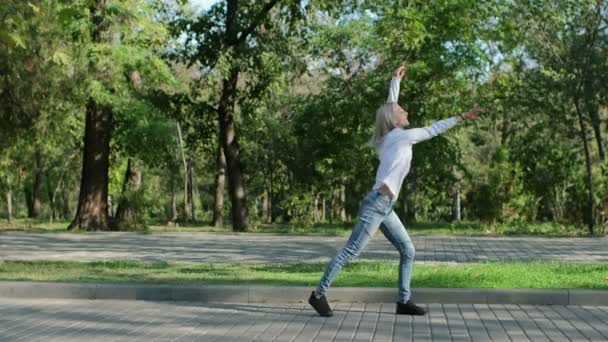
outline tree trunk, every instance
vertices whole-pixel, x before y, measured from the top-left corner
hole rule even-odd
[[[68,229],[97,230],[109,230],[108,201],[108,176],[111,134],[113,122],[113,113],[110,107],[99,104],[90,96],[86,108],[85,130],[82,173],[78,205],[76,215]],[[108,24],[104,22],[103,17],[105,8],[110,0],[97,0],[91,6],[90,11],[92,18],[92,42],[99,44],[107,43],[108,39],[104,34],[108,28]],[[103,79],[104,75],[98,74],[96,79]],[[91,66],[91,70],[96,69]]]
[[[275,216],[273,216],[273,203],[274,205],[272,191],[267,193],[267,216],[266,221],[268,224],[272,224],[274,222]]]
[[[266,190],[265,190],[262,195],[262,213],[261,222],[266,223],[267,223],[268,215],[268,195]]]
[[[598,149],[598,153],[601,161],[604,161],[606,157],[605,154],[605,146],[601,128],[601,121],[598,110],[599,111],[598,107],[588,104],[587,107],[590,116],[596,142]]]
[[[319,203],[319,199],[320,193],[316,192],[318,193],[313,193],[313,213],[314,223],[318,223],[321,221],[320,216]]]
[[[34,179],[32,195],[32,209],[30,218],[36,218],[36,219],[40,217],[41,207],[41,203],[42,181],[42,173],[37,172]]]
[[[342,223],[346,223],[347,222],[346,211],[346,190],[345,179],[343,179],[343,184],[340,185],[339,194],[339,213],[340,219]]]
[[[204,217],[206,212],[207,213],[208,212],[207,203],[205,196],[208,192],[210,190],[203,184],[199,184],[197,188],[197,193],[201,206],[201,213],[202,213]]]
[[[271,222],[271,206],[272,208],[269,192],[266,190],[263,195],[263,222],[270,224]]]
[[[169,221],[170,223],[174,223],[178,220],[177,199],[177,189],[176,172],[171,172],[171,204],[171,217]]]
[[[259,198],[257,197],[254,198],[254,203],[252,215],[253,215],[253,220],[254,224],[257,224],[259,222],[260,222],[258,215],[258,210]]]
[[[454,198],[453,219],[454,221],[459,222],[461,221],[461,205],[460,190],[458,186],[455,189]]]
[[[334,223],[334,219],[336,203],[336,192],[332,189],[329,193],[329,223]]]
[[[65,181],[62,187],[62,213],[63,219],[67,219],[71,216],[70,203],[69,204],[70,199],[69,192],[65,183]]]
[[[326,199],[324,195],[322,196],[321,205],[322,206],[321,213],[321,219],[323,223],[325,223],[327,219],[326,218]]]
[[[113,115],[111,109],[97,104],[91,97],[87,105],[84,143],[83,164],[79,198],[76,215],[68,229],[95,230],[109,230],[108,201],[108,176],[111,134]]]
[[[46,181],[47,195],[49,199],[50,205],[50,214],[49,221],[52,223],[54,219],[58,218],[57,217],[56,212],[56,189],[55,192],[52,186],[51,177],[50,172],[46,172],[45,175]],[[58,186],[60,185],[58,181]]]
[[[240,157],[240,149],[235,128],[234,117],[237,87],[239,72],[238,67],[233,65],[230,69],[227,78],[222,81],[222,91],[218,108],[218,115],[221,144],[224,149],[226,158],[227,172],[229,183],[229,190],[231,201],[233,231],[246,231],[248,227],[248,213],[246,191],[242,171],[242,167]],[[238,49],[238,46],[234,46],[238,40],[238,22],[237,18],[238,10],[238,0],[227,0],[224,45],[227,48]]]
[[[69,171],[69,167],[73,159],[76,155],[76,153],[72,153],[66,160],[61,171],[55,188],[52,193],[49,193],[51,197],[50,201],[51,203],[51,220],[58,218],[57,210],[57,199],[60,191],[62,191],[62,201],[63,203],[62,218],[67,220],[70,214],[69,207],[69,194],[67,191],[65,183],[65,174]],[[50,177],[47,172],[47,183],[48,191],[51,192],[51,186]]]
[[[7,213],[7,219],[8,223],[12,223],[13,216],[12,199],[12,193],[10,190],[5,192],[6,199]]]
[[[238,77],[238,70],[233,68],[228,79],[224,80],[223,85],[223,89],[218,112],[219,114],[220,134],[226,158],[227,173],[229,182],[229,191],[231,200],[233,231],[246,231],[248,226],[248,213],[246,191],[242,173],[242,167],[240,157],[240,149],[235,128],[234,119],[234,115],[236,92],[236,88]]]
[[[223,217],[222,213],[224,204],[224,191],[225,183],[226,161],[224,151],[220,142],[218,149],[216,159],[215,191],[213,213],[213,226],[218,227],[223,227]]]
[[[112,196],[108,196],[107,200],[108,206],[107,204],[108,210],[109,225],[109,229],[111,229],[111,220],[115,215],[116,209],[113,200]]]
[[[35,153],[36,168],[33,186],[32,193],[32,208],[31,217],[36,219],[40,218],[41,208],[42,185],[44,173],[42,161],[42,157],[41,153],[38,149]]]
[[[143,219],[141,198],[140,197],[141,193],[143,168],[141,164],[135,162],[129,158],[120,200],[117,207],[113,228],[117,230],[145,230],[146,227]]]
[[[33,198],[31,189],[30,188],[28,183],[26,181],[23,186],[24,196],[26,204],[28,218],[31,218],[33,214],[33,205],[32,198]]]
[[[582,140],[583,144],[585,157],[586,167],[586,177],[585,182],[587,190],[587,209],[585,214],[585,218],[590,234],[594,234],[594,226],[595,222],[594,215],[594,206],[595,208],[593,193],[593,187],[592,170],[591,161],[588,143],[587,136],[582,113],[580,109],[579,100],[578,95],[575,95],[574,101],[580,128],[580,136]]]
[[[267,222],[268,224],[275,222],[277,215],[276,211],[274,209],[274,200],[276,197],[274,193],[275,184],[274,169],[268,164],[268,176],[269,174],[268,181],[269,181],[268,186],[267,194],[268,202],[268,210],[269,216]]]
[[[193,162],[191,158],[187,159],[188,187],[188,198],[189,215],[190,213],[189,219],[194,223],[196,218],[195,215],[195,205],[194,200],[195,196],[194,191],[195,191],[194,182],[194,171]]]
[[[589,68],[591,63],[589,61],[601,30],[605,29],[605,7],[605,1],[600,0],[596,0],[595,7],[595,23],[590,20],[586,22],[594,27],[587,27],[588,39],[587,44],[586,55],[582,60],[582,80],[578,87],[583,91],[582,95],[585,100],[586,109],[589,114],[595,137],[598,148],[598,153],[601,161],[605,161],[605,147],[602,135],[601,126],[601,120],[599,114],[599,107],[597,103],[594,103],[596,96],[594,86],[592,82],[592,72]],[[577,111],[580,112],[579,102],[577,105]],[[574,95],[578,96],[579,92]],[[578,114],[582,117],[582,113]]]
[[[179,123],[177,123],[178,141],[180,149],[180,152],[182,160],[184,173],[184,187],[183,216],[183,221],[188,221],[191,215],[189,210],[190,208],[188,200],[188,167],[184,149],[181,129]]]

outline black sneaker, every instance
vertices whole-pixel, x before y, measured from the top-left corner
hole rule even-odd
[[[397,302],[396,314],[405,315],[423,315],[427,314],[425,309],[421,307],[416,305],[413,301],[409,300],[404,304],[404,303]]]
[[[324,294],[321,298],[317,299],[315,295],[315,292],[313,291],[308,301],[311,306],[318,312],[320,316],[325,317],[329,317],[333,316],[333,313],[327,302],[326,296]]]

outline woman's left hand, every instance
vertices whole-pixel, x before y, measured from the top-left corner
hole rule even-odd
[[[393,72],[393,76],[400,79],[404,77],[406,73],[407,69],[408,68],[404,65],[406,64],[402,64]]]
[[[487,112],[487,109],[479,107],[480,108],[475,108],[470,111],[466,112],[462,114],[463,118],[469,120],[475,120],[480,118],[480,113],[484,113]]]

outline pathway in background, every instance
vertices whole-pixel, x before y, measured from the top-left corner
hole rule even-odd
[[[0,260],[69,260],[74,261],[124,259],[150,261],[270,263],[326,262],[341,248],[348,237],[306,236],[253,234],[241,235],[202,233],[141,234],[112,232],[112,233],[69,234],[0,233]],[[416,263],[455,262],[477,262],[493,260],[508,261],[526,261],[531,260],[581,262],[608,262],[608,237],[587,238],[519,237],[443,236],[412,236],[416,250]],[[397,260],[398,256],[393,247],[381,234],[377,234],[359,260]]]

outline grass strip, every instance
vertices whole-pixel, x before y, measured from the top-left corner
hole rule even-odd
[[[590,236],[585,228],[549,223],[532,223],[488,225],[476,222],[448,223],[426,223],[422,222],[406,226],[410,235],[453,235],[476,236],[507,236],[511,235],[546,236]],[[250,232],[236,234],[254,234],[261,233],[280,234],[342,236],[349,235],[352,230],[353,223],[343,224],[317,224],[310,226],[306,226],[283,224],[261,224],[251,228]],[[62,233],[87,234],[87,232],[68,232],[66,228],[70,222],[64,221],[49,223],[44,221],[27,219],[19,219],[11,223],[0,223],[0,232],[52,233]],[[214,233],[233,233],[228,225],[221,228],[197,224],[192,224],[178,227],[159,224],[151,224],[145,234],[177,233],[197,233],[201,232]],[[603,230],[597,233],[598,237],[605,234]]]
[[[194,284],[265,285],[308,286],[316,285],[325,267],[325,263],[272,264],[200,263],[147,263],[135,261],[100,261],[92,262],[0,261],[0,280],[114,283]],[[585,264],[554,262],[522,262],[510,263],[489,262],[483,263],[424,265],[415,265],[411,287],[439,288],[526,288],[549,289],[608,289],[608,264]],[[332,286],[345,287],[397,287],[398,262],[386,262],[358,262],[347,265],[339,275]]]

